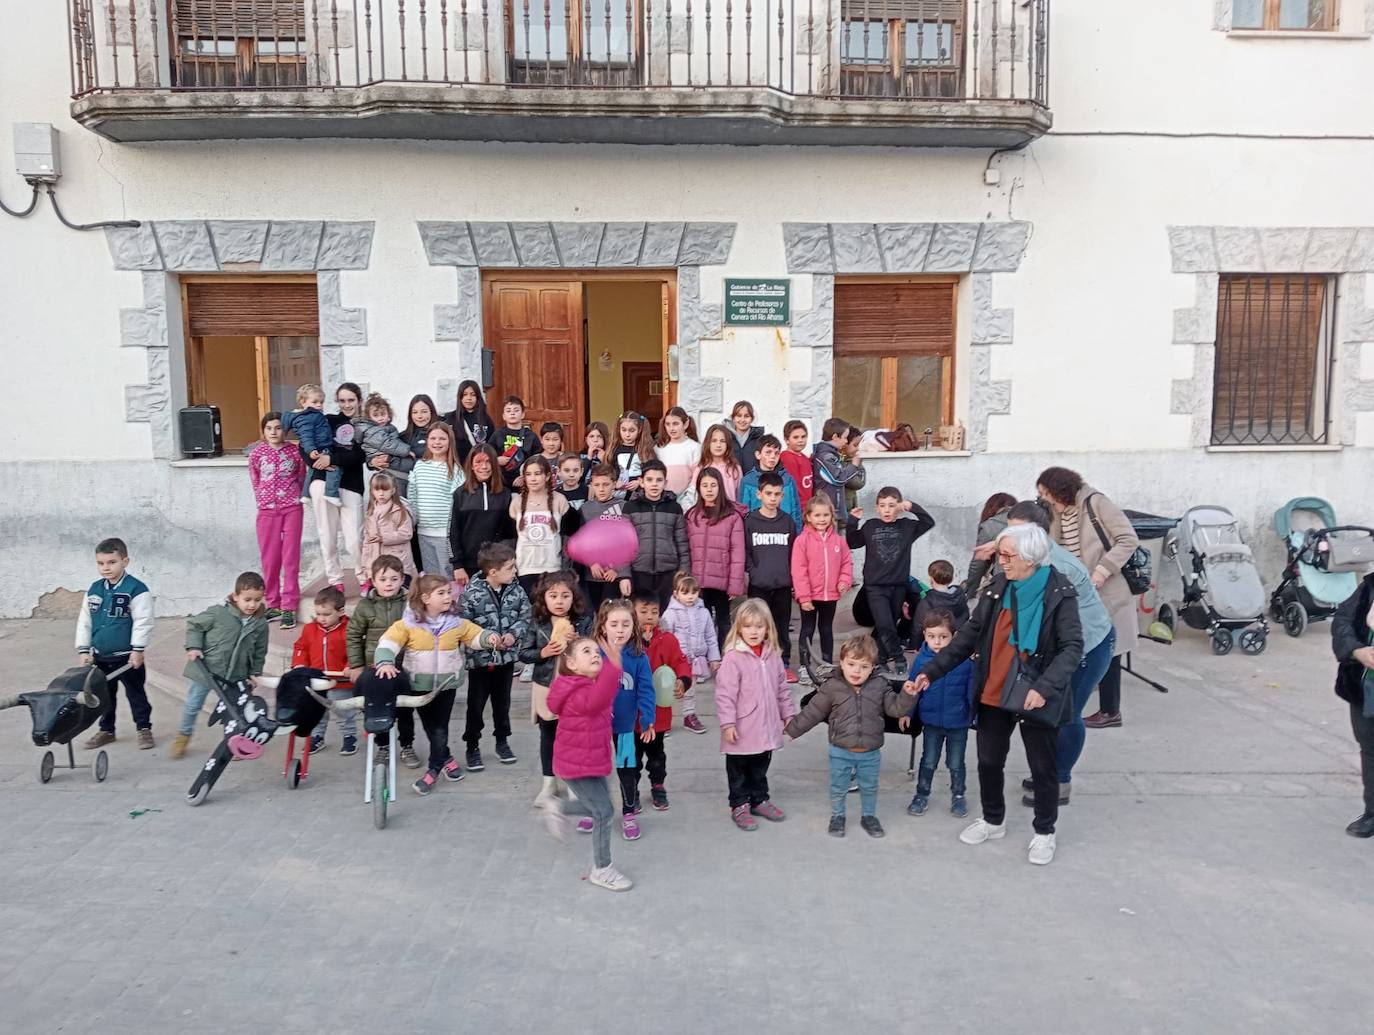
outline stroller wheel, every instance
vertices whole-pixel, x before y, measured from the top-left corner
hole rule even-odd
[[[1267,645],[1267,631],[1260,628],[1251,628],[1240,632],[1238,638],[1240,647],[1243,653],[1254,656],[1263,653]]]
[[[1234,641],[1231,632],[1226,629],[1218,629],[1211,635],[1211,648],[1214,655],[1223,656],[1230,653],[1234,645]]]
[[[55,766],[55,757],[53,751],[46,751],[43,756],[40,763],[40,782],[45,784],[51,780]]]
[[[1301,637],[1308,625],[1308,618],[1306,610],[1301,603],[1295,601],[1289,603],[1284,607],[1282,615],[1282,622],[1286,633],[1292,637]]]

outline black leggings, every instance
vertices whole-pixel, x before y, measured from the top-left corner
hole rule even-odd
[[[833,627],[838,601],[813,601],[814,610],[802,610],[799,640],[804,659],[809,656],[811,639],[819,621],[821,657],[824,662],[833,663]]]
[[[703,588],[700,593],[700,597],[707,610],[712,613],[716,630],[717,642],[718,647],[723,644],[730,627],[730,597],[726,591],[718,589],[709,589]]]
[[[540,733],[540,754],[542,775],[547,778],[551,778],[555,775],[553,769],[553,762],[554,746],[558,724],[558,719],[549,720],[539,717],[537,721]]]
[[[1119,654],[1113,658],[1105,674],[1099,682],[1100,710],[1105,713],[1116,714],[1121,711],[1121,666],[1122,658]]]
[[[463,738],[469,750],[478,749],[484,727],[484,713],[486,705],[490,699],[495,738],[498,744],[506,741],[511,734],[510,715],[510,705],[514,666],[514,662],[495,666],[480,666],[469,671],[469,677],[465,727]]]
[[[430,747],[429,752],[428,769],[437,773],[452,757],[449,747],[449,723],[456,695],[456,690],[450,689],[439,693],[430,703],[418,709],[420,722],[428,738]]]

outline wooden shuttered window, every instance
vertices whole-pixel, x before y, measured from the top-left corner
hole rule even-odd
[[[192,337],[207,336],[261,335],[270,336],[318,335],[319,321],[317,288],[313,278],[309,281],[291,282],[249,281],[191,282],[186,284],[187,318]]]
[[[911,423],[916,431],[952,424],[958,283],[957,276],[901,281],[838,282],[835,287],[834,348],[834,412],[862,428],[891,428],[900,423]]]
[[[1214,370],[1211,444],[1216,445],[1288,445],[1321,444],[1327,440],[1333,326],[1331,298],[1334,285],[1326,275],[1222,275],[1219,280],[1217,328]]]
[[[957,280],[930,282],[840,283],[835,290],[834,347],[836,355],[890,355],[901,352],[929,355],[953,355]]]
[[[308,17],[304,0],[172,0],[176,31],[179,36],[187,38],[219,38],[226,39],[252,37],[267,39],[304,37]]]

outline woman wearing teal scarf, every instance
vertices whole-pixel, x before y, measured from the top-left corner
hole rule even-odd
[[[996,558],[1001,571],[979,595],[972,615],[950,644],[925,665],[913,682],[919,691],[976,653],[972,690],[976,712],[978,766],[982,816],[959,835],[965,844],[978,844],[1005,837],[1004,769],[1013,730],[1019,725],[1034,786],[1034,832],[1027,860],[1041,866],[1053,860],[1059,795],[1057,759],[1057,731],[1071,716],[1070,682],[1082,659],[1083,643],[1076,593],[1070,581],[1049,565],[1051,543],[1039,525],[1009,526],[996,540]]]

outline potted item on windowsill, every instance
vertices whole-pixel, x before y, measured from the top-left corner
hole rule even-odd
[[[965,447],[965,429],[961,421],[951,425],[941,425],[938,430],[938,444],[941,449],[948,451],[963,451]]]

